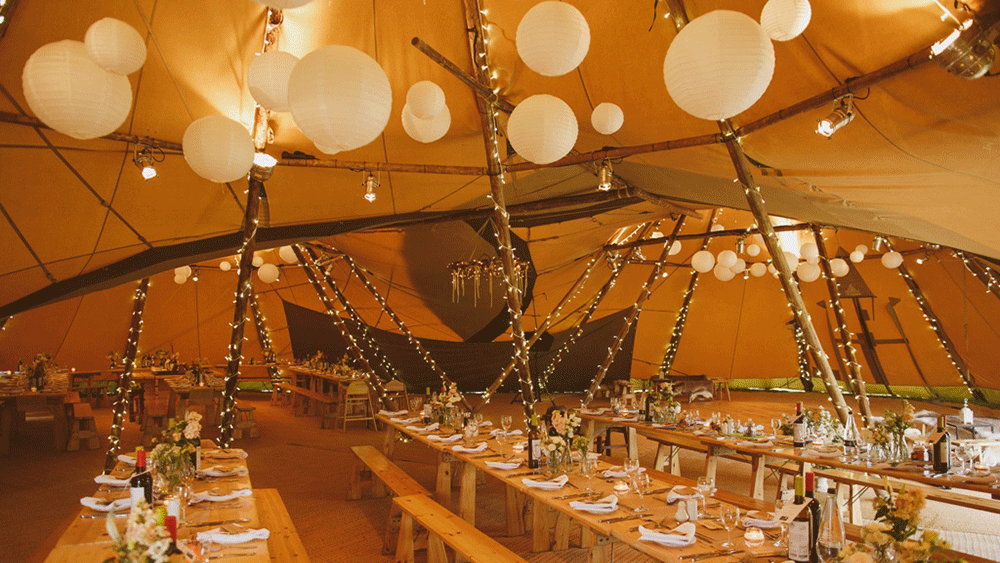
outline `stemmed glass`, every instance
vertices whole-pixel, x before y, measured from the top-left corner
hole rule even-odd
[[[633,474],[633,486],[639,498],[639,504],[632,511],[637,513],[647,511],[648,509],[644,504],[644,496],[648,490],[650,485],[650,477],[644,472],[638,472],[638,471]]]
[[[786,533],[786,525],[783,521],[779,523],[780,527],[779,538],[772,544],[776,547],[784,547],[786,544],[784,540]],[[775,519],[779,513],[780,513],[786,502],[783,498],[778,498],[775,502]]]
[[[595,492],[592,485],[594,475],[598,464],[598,460],[590,458],[589,454],[584,454],[581,460],[581,472],[587,479],[587,484],[584,492],[589,493]]]
[[[723,504],[720,508],[720,521],[727,531],[728,538],[726,542],[722,544],[722,547],[729,548],[734,548],[735,546],[732,539],[732,530],[736,525],[740,516],[739,508],[733,505]]]
[[[703,511],[702,516],[707,515],[707,501],[712,491],[714,485],[712,479],[707,476],[702,476],[697,478],[697,483],[696,488],[702,496],[703,505]]]
[[[775,438],[779,435],[779,431],[781,426],[781,419],[777,418],[771,418],[770,422],[771,430],[772,428],[772,433]]]
[[[510,457],[506,456],[506,446],[508,439],[506,433],[502,432],[497,432],[496,439],[500,447],[500,456],[502,460],[508,460],[512,458],[512,456]]]
[[[512,423],[512,419],[511,415],[502,415],[500,421],[504,434],[508,433],[511,427]]]
[[[634,485],[635,481],[635,476],[638,472],[640,467],[639,462],[637,458],[626,458],[623,463],[623,468],[626,473],[629,477],[630,480]]]

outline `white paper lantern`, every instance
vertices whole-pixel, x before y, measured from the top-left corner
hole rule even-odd
[[[264,258],[258,254],[256,252],[254,256],[252,259],[252,266],[257,268],[261,267],[264,263]]]
[[[759,255],[761,251],[761,247],[756,244],[750,244],[746,249],[746,254],[752,257],[755,257]]]
[[[221,271],[226,272],[230,271],[232,267],[232,265],[229,261],[225,260],[224,260],[220,262],[219,267]]]
[[[605,135],[610,135],[618,131],[624,123],[624,114],[620,107],[615,104],[606,102],[600,104],[594,108],[591,117],[591,123],[594,129],[598,132]]]
[[[187,277],[182,275],[175,275],[173,279],[176,284],[181,285],[185,283],[187,279]]]
[[[692,256],[691,263],[693,268],[700,273],[705,273],[711,270],[715,264],[715,258],[713,254],[705,249],[697,252]]]
[[[254,0],[259,4],[273,8],[277,10],[292,9],[303,6],[311,2],[313,0]]]
[[[187,127],[182,140],[184,158],[195,173],[204,178],[217,183],[231,182],[246,176],[253,164],[254,148],[249,132],[242,124],[222,116],[214,115],[200,118]]]
[[[590,31],[586,20],[577,8],[567,3],[554,1],[543,1],[532,7],[524,16],[518,26],[515,39],[518,54],[528,67],[536,72],[545,76],[559,76],[574,70],[583,60],[588,52],[590,41]]]
[[[295,253],[293,248],[290,246],[283,246],[279,248],[278,254],[280,258],[285,262],[290,264],[293,263],[297,263],[298,259]]]
[[[745,260],[741,259],[737,259],[736,262],[730,269],[734,274],[738,274],[743,273],[746,269],[746,264]]]
[[[185,278],[189,277],[192,273],[192,268],[186,265],[179,267],[175,268],[174,271],[175,276],[182,276]]]
[[[380,135],[388,123],[392,105],[391,87],[385,73],[375,60],[355,48],[337,45],[329,45],[315,50],[304,57],[296,64],[291,74],[288,87],[288,100],[294,120],[304,135],[317,145],[344,150],[352,150],[368,144]]]
[[[24,65],[22,76],[23,92],[29,106],[36,116],[49,127],[68,136],[79,139],[90,139],[103,136],[115,131],[126,119],[131,108],[132,96],[131,86],[127,77],[109,72],[101,68],[90,58],[82,42],[65,40],[47,44],[35,51]]]
[[[669,95],[682,110],[696,117],[709,120],[718,120],[731,117],[751,107],[767,89],[773,75],[775,59],[772,43],[755,20],[742,13],[725,10],[716,10],[696,18],[684,27],[672,41],[664,62],[664,79]]]
[[[265,283],[272,283],[278,280],[280,273],[279,268],[273,264],[263,264],[257,271],[258,278]]]
[[[750,268],[750,273],[755,277],[760,277],[764,275],[767,271],[767,266],[762,262],[758,262],[753,264]]]
[[[721,264],[717,264],[713,269],[713,273],[715,277],[719,280],[724,282],[729,281],[735,277],[735,273],[730,269],[725,267]]]
[[[798,274],[799,280],[807,283],[815,281],[819,278],[820,272],[819,266],[805,262],[801,262],[796,269],[796,273]]]
[[[808,242],[801,245],[800,250],[800,255],[802,259],[808,262],[816,263],[812,261],[819,258],[819,252],[817,244],[812,242]]]
[[[738,257],[734,251],[730,250],[725,250],[719,253],[717,263],[727,269],[733,267],[737,262]]]
[[[723,226],[719,224],[714,224],[710,229],[711,232],[719,232],[725,230]]]
[[[892,269],[898,268],[903,262],[903,256],[898,252],[894,251],[890,251],[882,255],[881,260],[882,264],[887,268]]]
[[[668,255],[676,255],[680,253],[682,249],[682,244],[680,240],[675,240],[672,244],[668,252]]]
[[[528,161],[538,164],[547,164],[560,159],[567,155],[575,143],[578,133],[577,121],[570,107],[563,100],[545,93],[528,97],[518,105],[510,115],[507,130],[510,143],[517,153]]]
[[[406,96],[406,106],[410,107],[410,112],[414,117],[424,120],[429,120],[439,116],[446,107],[445,95],[442,89],[436,84],[430,81],[421,81],[412,85],[409,89]]]
[[[808,0],[768,0],[761,12],[760,23],[763,30],[770,38],[776,41],[788,41],[800,35],[809,24],[811,17],[811,6]]]
[[[859,244],[856,248],[855,251],[861,253],[862,255],[866,255],[869,250],[867,246],[863,244]]]
[[[799,258],[792,253],[787,251],[783,253],[786,262],[791,270],[795,270],[798,266],[799,262]]]
[[[429,119],[422,119],[417,117],[413,114],[408,104],[404,106],[401,115],[401,119],[404,130],[410,137],[419,142],[424,143],[430,143],[441,139],[447,132],[450,127],[451,121],[451,116],[449,108],[445,105],[443,109],[436,117]]]
[[[849,257],[851,262],[858,263],[862,262],[865,258],[865,254],[856,250],[851,253]]]
[[[778,271],[774,265],[769,263],[766,270],[772,274],[772,276],[777,277],[778,275]]]
[[[831,273],[836,277],[843,277],[847,275],[850,271],[850,267],[848,263],[844,260],[840,258],[835,258],[830,260],[830,264]]]
[[[260,106],[271,111],[282,112],[289,112],[288,93],[288,86],[291,73],[299,59],[290,53],[275,51],[264,52],[254,58],[249,65],[247,79],[250,94]]]
[[[133,27],[123,21],[112,18],[102,18],[91,25],[85,34],[84,45],[90,57],[97,65],[105,70],[116,74],[127,75],[139,70],[145,62],[147,52],[143,38]]]
[[[343,151],[340,147],[328,147],[313,143],[319,151],[327,155],[335,155]]]

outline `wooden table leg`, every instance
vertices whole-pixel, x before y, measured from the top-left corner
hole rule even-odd
[[[532,499],[532,551],[536,552],[549,551],[550,547],[549,529],[547,516],[548,508],[544,502],[536,498]]]
[[[428,549],[427,553],[428,557],[428,563],[448,563],[448,559],[443,541],[440,537],[432,533],[428,537]]]
[[[634,427],[628,426],[626,429],[628,457],[634,459],[638,459],[637,431]]]
[[[462,470],[460,490],[460,516],[471,525],[475,527],[476,517],[476,485],[477,469],[474,464],[467,462],[462,463]]]
[[[435,500],[443,506],[451,510],[452,486],[452,470],[451,465],[453,460],[451,455],[442,452],[438,454],[438,466],[435,495]]]
[[[524,506],[523,497],[515,487],[507,485],[506,488],[506,512],[507,530],[509,536],[520,536],[525,533],[524,510]]]
[[[569,549],[569,539],[571,519],[566,513],[558,512],[556,517],[554,550],[564,550]]]
[[[393,459],[395,446],[397,439],[397,431],[394,426],[387,424],[383,442],[383,453],[387,458],[391,460]]]
[[[581,547],[586,548],[593,547],[596,543],[596,536],[595,532],[588,527],[584,526],[581,530]]]
[[[395,561],[398,563],[414,563],[414,553],[413,520],[411,515],[404,512],[401,516],[399,533],[396,551],[396,556]]]
[[[705,465],[705,476],[711,478],[713,481],[716,477],[718,458],[713,449],[710,449],[707,453]]]
[[[661,442],[657,442],[657,447],[654,459],[654,469],[658,471],[663,471],[671,455],[671,448],[668,444]]]
[[[758,500],[763,500],[764,488],[764,480],[766,473],[766,456],[760,455],[754,455],[751,460],[752,470],[752,485],[751,496]]]
[[[848,484],[849,519],[849,523],[861,525],[862,521],[861,496],[861,491],[859,486],[852,484]]]
[[[610,538],[606,536],[597,536],[593,545],[589,548],[588,555],[588,563],[611,563],[613,560],[613,545]]]

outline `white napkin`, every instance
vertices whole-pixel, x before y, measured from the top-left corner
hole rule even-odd
[[[580,409],[579,412],[584,414],[595,415],[599,415],[603,414],[606,410],[605,408],[599,408],[597,409]]]
[[[227,469],[221,466],[212,466],[198,471],[198,475],[202,477],[220,477],[241,476],[249,474],[247,468],[243,467],[238,467],[231,469]]]
[[[85,497],[79,500],[82,505],[98,512],[108,512],[113,510],[117,512],[130,509],[132,502],[131,498],[123,498],[108,502],[104,499],[93,497]]]
[[[485,420],[479,423],[480,428],[481,427],[489,427],[493,426],[493,422],[488,420]]]
[[[696,527],[694,523],[686,522],[678,526],[669,532],[660,532],[639,526],[640,540],[654,542],[667,547],[680,547],[689,546],[695,543],[695,535]]]
[[[711,435],[713,432],[706,430],[695,430],[693,433],[694,435],[699,436]]]
[[[193,504],[205,501],[216,502],[223,502],[233,500],[242,497],[248,497],[252,495],[252,490],[248,488],[244,489],[236,490],[230,493],[221,495],[213,495],[207,492],[193,493],[189,499],[189,503]]]
[[[736,446],[745,447],[769,447],[773,446],[773,442],[769,440],[763,442],[743,441],[737,442]]]
[[[569,477],[564,474],[551,480],[539,481],[527,478],[522,478],[522,483],[527,486],[540,489],[549,490],[556,490],[560,489],[568,482]]]
[[[982,484],[991,484],[997,482],[997,480],[995,476],[991,474],[987,475],[966,475],[952,474],[948,475],[948,479],[965,483]]]
[[[627,478],[631,476],[620,466],[617,466],[606,470],[602,473],[603,477],[608,478]],[[646,471],[645,467],[640,467],[639,472],[641,473]]]
[[[839,458],[842,454],[841,450],[825,452],[816,450],[811,448],[807,448],[802,455],[807,456],[831,459],[834,458]]]
[[[463,434],[455,434],[448,437],[443,437],[435,435],[431,435],[427,437],[429,441],[436,441],[448,443],[457,441],[463,438]]]
[[[522,435],[524,433],[519,429],[511,430],[505,433],[502,429],[495,429],[490,432],[491,436],[496,437],[501,434],[508,436]]]
[[[504,470],[513,470],[519,468],[522,462],[520,459],[510,462],[487,461],[485,462],[487,466],[492,468]]]
[[[121,454],[117,456],[118,461],[130,465],[134,466],[136,463],[136,457],[133,455]]]
[[[487,447],[487,442],[480,442],[477,446],[470,448],[460,445],[453,446],[453,451],[459,452],[472,453],[476,453],[484,451]]]
[[[421,433],[430,432],[439,429],[439,423],[435,422],[425,427],[419,427],[411,425],[407,426],[406,425],[406,429]]]
[[[127,477],[123,479],[119,479],[114,477],[110,475],[99,475],[95,477],[94,481],[99,484],[105,485],[109,485],[115,487],[124,487],[128,486],[130,477]]]
[[[228,459],[244,459],[248,457],[247,451],[240,449],[217,449],[213,448],[211,449],[202,449],[202,458],[206,458],[223,460]]]
[[[378,414],[391,417],[396,417],[407,414],[409,411],[405,410],[397,411],[390,411],[383,409],[381,409]]]
[[[774,517],[774,514],[768,513],[761,513],[757,511],[751,511],[747,516],[743,518],[742,522],[743,528],[756,527],[763,529],[771,529],[779,527],[780,523],[778,519]],[[760,516],[769,516],[774,519],[761,519]]]
[[[683,499],[697,499],[704,498],[700,492],[695,492],[692,494],[684,494],[683,490],[688,489],[695,490],[691,487],[679,486],[675,486],[666,494],[666,501],[669,505]]]
[[[606,514],[617,510],[618,502],[618,498],[614,493],[603,498],[593,502],[572,501],[569,503],[571,508],[578,510],[595,514]]]
[[[200,542],[211,542],[230,545],[246,543],[255,540],[267,540],[270,534],[267,528],[256,529],[249,529],[245,532],[232,534],[226,532],[221,528],[214,529],[198,533],[196,539]]]
[[[403,424],[412,424],[422,419],[419,417],[412,417],[410,418],[390,418],[390,421],[393,422]]]
[[[613,417],[612,420],[614,422],[635,422],[637,421],[637,417]]]

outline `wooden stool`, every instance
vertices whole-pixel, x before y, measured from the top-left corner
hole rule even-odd
[[[253,438],[259,437],[259,433],[257,429],[257,424],[254,415],[256,407],[250,406],[236,406],[236,420],[232,434],[234,439],[241,439],[243,436],[243,430],[247,428],[248,437]]]
[[[72,413],[72,421],[67,448],[68,451],[76,451],[80,449],[81,441],[86,441],[86,447],[91,450],[99,448],[99,439],[97,432],[95,420],[90,404],[87,402],[78,402],[71,405]]]
[[[727,401],[731,401],[730,391],[729,386],[729,381],[726,379],[715,379],[711,380],[714,387],[714,395],[721,398],[724,392]]]
[[[166,422],[168,417],[167,412],[160,410],[159,405],[155,411],[151,408],[147,410],[143,419],[142,427],[143,433],[143,443],[147,448],[151,448],[153,438],[158,438],[166,427]]]
[[[596,451],[600,452],[607,456],[611,456],[611,449],[614,447],[626,448],[627,453],[629,448],[628,443],[628,435],[626,427],[608,427],[603,438],[599,436],[597,438]],[[613,432],[621,434],[626,443],[614,446],[611,443],[611,436]]]

